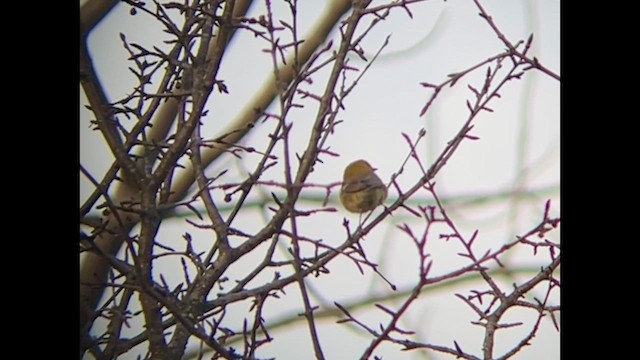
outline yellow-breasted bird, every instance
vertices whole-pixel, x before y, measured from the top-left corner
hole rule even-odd
[[[361,159],[353,162],[346,167],[344,171],[342,187],[340,193],[340,199],[342,204],[348,211],[356,213],[362,213],[372,210],[379,205],[383,203],[387,196],[387,191],[386,187],[379,177],[374,173],[375,169],[366,161]]]

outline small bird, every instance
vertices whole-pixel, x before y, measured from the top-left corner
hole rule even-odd
[[[356,213],[362,213],[372,210],[379,205],[383,203],[387,196],[387,191],[386,187],[379,177],[374,173],[375,169],[366,161],[361,159],[351,163],[345,168],[343,178],[340,194],[340,199],[342,204],[348,211]]]

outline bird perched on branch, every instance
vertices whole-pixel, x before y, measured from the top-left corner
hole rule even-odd
[[[383,203],[387,196],[387,191],[386,187],[379,177],[374,173],[375,169],[366,161],[361,159],[353,162],[346,167],[344,171],[343,180],[340,193],[340,199],[342,204],[348,211],[356,213],[362,213],[372,210],[379,205]]]

